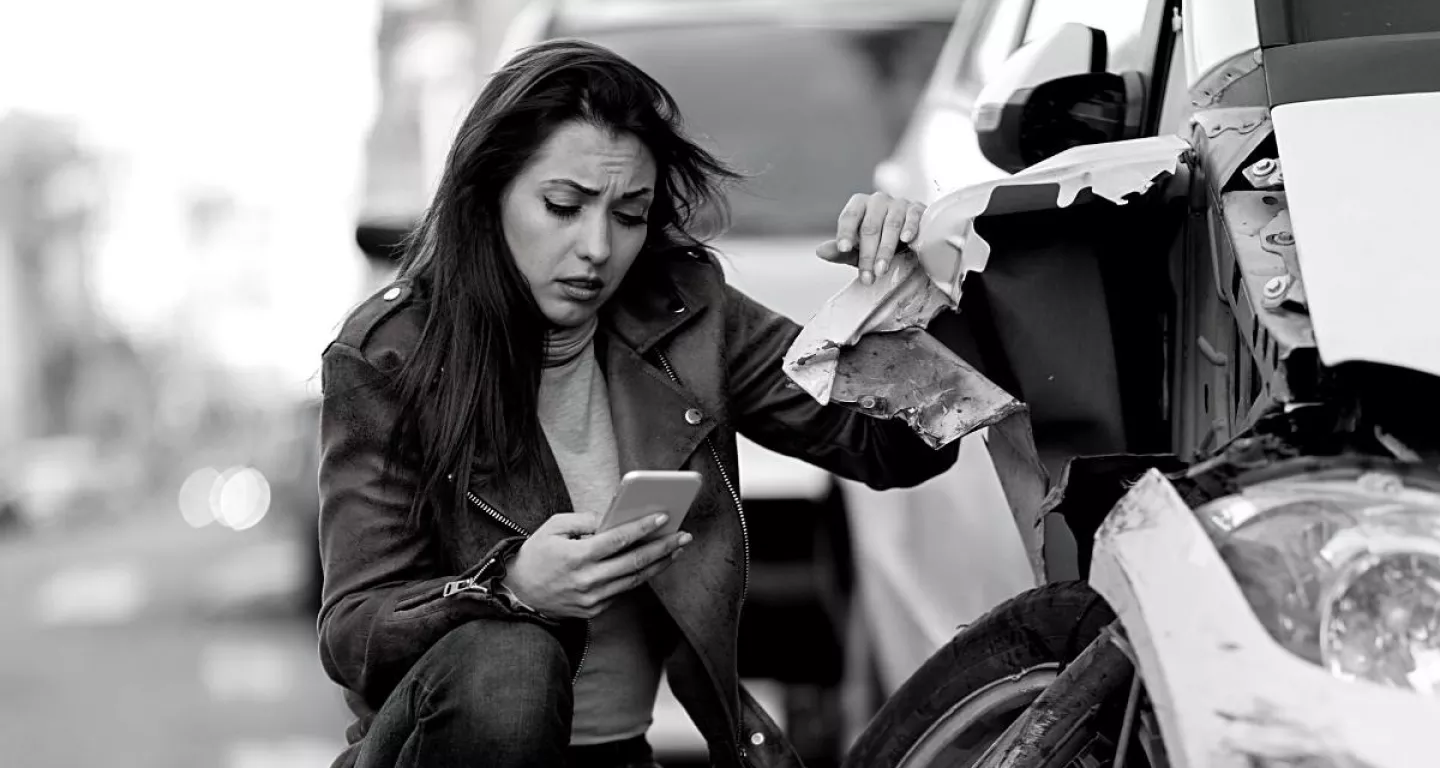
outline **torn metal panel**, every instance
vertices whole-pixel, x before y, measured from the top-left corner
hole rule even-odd
[[[1296,242],[1288,210],[1282,210],[1260,232],[1262,248],[1267,252],[1279,256],[1284,264],[1285,273],[1267,281],[1263,289],[1263,303],[1268,308],[1284,307],[1301,311],[1308,311],[1304,288],[1303,274],[1300,268],[1296,251]]]
[[[929,334],[915,328],[888,335],[867,335],[839,355],[832,401],[849,404],[875,417],[902,419],[932,447],[940,447],[956,436],[997,423],[1025,407]]]
[[[1294,395],[1282,365],[1265,382],[1264,391],[1255,400],[1236,424],[1232,434],[1245,434],[1256,428],[1263,421],[1283,411],[1287,403],[1293,401]]]
[[[990,428],[985,434],[985,445],[1013,518],[1037,584],[1049,582],[1045,558],[1044,505],[1048,494],[1049,477],[1036,448],[1028,410],[1019,410]]]
[[[868,334],[896,332],[908,328],[924,328],[939,311],[953,305],[949,299],[937,289],[914,258],[897,258],[892,269],[868,286],[856,279],[828,301],[802,330],[787,352],[783,362],[783,369],[792,380],[823,405],[832,398],[841,353]],[[907,378],[927,379],[924,371],[916,371]],[[852,365],[846,371],[855,372]]]
[[[1264,89],[1264,78],[1261,69],[1263,62],[1263,53],[1259,48],[1238,54],[1212,70],[1198,81],[1191,90],[1191,104],[1198,110],[1208,108],[1226,100],[1227,94],[1233,89],[1240,90],[1245,86]],[[1253,103],[1264,103],[1263,99],[1243,99]],[[1236,88],[1237,84],[1243,84],[1241,88]],[[1231,102],[1241,100],[1230,98]]]
[[[916,249],[930,278],[957,303],[966,273],[984,271],[990,254],[989,244],[975,232],[974,221],[980,216],[1069,207],[1085,192],[1121,205],[1131,196],[1144,194],[1157,182],[1178,173],[1191,144],[1178,136],[1163,136],[1075,147],[1014,175],[966,187],[944,196],[926,211]],[[1000,203],[991,199],[994,191],[1002,187],[1024,193],[1006,195]]]
[[[1284,192],[1243,191],[1226,193],[1221,202],[1226,231],[1234,246],[1237,268],[1241,271],[1243,296],[1235,296],[1236,313],[1243,313],[1248,307],[1254,318],[1274,339],[1278,347],[1278,360],[1287,360],[1295,349],[1315,347],[1315,339],[1309,316],[1305,312],[1305,296],[1291,231]]]
[[[1261,158],[1244,169],[1242,173],[1255,189],[1269,190],[1283,188],[1283,168],[1278,160],[1271,158]]]
[[[1101,197],[1120,205],[1180,170],[1191,145],[1180,137],[1166,136],[1074,148],[1012,176],[966,187],[947,195],[926,211],[914,249],[919,258],[897,258],[887,274],[867,287],[857,279],[826,303],[805,328],[786,354],[783,367],[787,375],[820,403],[829,403],[838,388],[858,402],[866,397],[880,398],[882,392],[865,390],[887,381],[886,399],[895,400],[895,382],[926,382],[931,386],[948,379],[934,375],[935,360],[894,353],[851,357],[842,370],[850,382],[837,383],[849,351],[864,337],[878,333],[877,345],[891,344],[903,348],[908,341],[884,337],[907,328],[924,328],[941,309],[957,307],[965,274],[984,270],[990,254],[989,244],[975,232],[974,222],[979,216],[1068,207],[1082,197]],[[964,375],[965,384],[980,387],[977,391],[946,394],[947,406],[916,410],[910,424],[926,439],[942,445],[1004,417],[1015,406],[991,395],[998,388],[978,373]],[[937,400],[935,393],[916,392],[903,401],[915,404]],[[961,405],[984,402],[996,410],[986,414]],[[1002,187],[1013,192],[992,201],[993,192]],[[888,367],[882,371],[870,368],[878,363]]]
[[[1042,515],[1058,514],[1064,519],[1080,546],[1078,552],[1081,577],[1088,573],[1093,539],[1110,512],[1138,478],[1151,469],[1158,469],[1168,475],[1183,471],[1188,465],[1173,454],[1110,454],[1078,457],[1066,462],[1058,479],[1047,494],[1041,509]]]
[[[1211,110],[1196,114],[1193,119],[1194,128],[1191,138],[1213,196],[1218,198],[1226,185],[1240,171],[1243,164],[1265,140],[1274,134],[1268,108],[1261,107],[1243,107]]]

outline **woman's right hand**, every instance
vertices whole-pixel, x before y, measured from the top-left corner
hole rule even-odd
[[[524,542],[511,562],[503,583],[521,602],[549,617],[592,618],[602,612],[617,595],[641,585],[671,564],[683,546],[691,541],[690,533],[681,532],[636,545],[664,524],[667,515],[661,513],[646,516],[602,533],[595,533],[596,525],[589,517],[576,514],[553,515]]]

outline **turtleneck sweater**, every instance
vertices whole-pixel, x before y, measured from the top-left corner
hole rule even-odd
[[[592,344],[598,325],[598,317],[592,316],[589,321],[580,326],[570,327],[554,327],[545,334],[544,365],[546,369],[562,366],[574,360]]]
[[[557,329],[547,334],[538,405],[541,426],[559,466],[576,513],[591,518],[598,526],[619,486],[620,470],[606,383],[595,355],[594,338],[598,322],[593,319],[583,326]],[[662,607],[648,589],[641,588],[620,595],[603,613],[591,620],[589,649],[575,684],[571,744],[590,745],[627,739],[645,733],[651,725],[663,661],[671,643],[660,635]]]

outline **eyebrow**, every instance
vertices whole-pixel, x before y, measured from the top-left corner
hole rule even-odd
[[[590,197],[598,197],[601,193],[599,190],[593,189],[582,185],[570,179],[551,179],[546,182],[548,184],[559,184],[567,186],[573,189],[583,195]],[[643,187],[621,194],[621,200],[629,200],[638,198],[650,193],[651,189],[648,187]]]

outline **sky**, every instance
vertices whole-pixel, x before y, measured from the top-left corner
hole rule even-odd
[[[359,208],[364,141],[378,98],[374,77],[377,0],[0,0],[0,112],[22,109],[73,119],[87,142],[105,152],[112,203],[99,236],[93,285],[106,312],[122,327],[137,335],[178,333],[175,312],[194,312],[183,329],[237,366],[273,369],[290,382],[313,374],[319,352],[344,310],[359,298],[362,262],[353,244],[354,215]],[[184,196],[195,189],[233,200],[242,215],[205,253],[196,253],[184,228]]]

